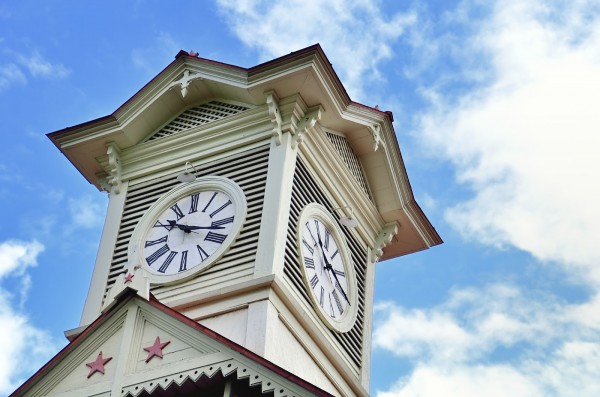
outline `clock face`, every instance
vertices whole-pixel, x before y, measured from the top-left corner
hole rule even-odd
[[[303,274],[306,285],[310,293],[311,300],[319,315],[329,327],[339,331],[347,331],[352,324],[356,314],[355,291],[355,278],[350,262],[345,241],[332,216],[323,208],[313,205],[304,210],[300,220],[298,236]]]
[[[210,266],[222,255],[237,236],[245,217],[245,200],[240,188],[231,181],[224,178],[208,177],[195,182],[180,186],[158,200],[143,217],[135,231],[130,244],[130,253],[147,271],[149,278],[155,282],[181,281]]]
[[[167,275],[178,274],[202,265],[222,246],[231,232],[236,213],[235,205],[229,196],[223,192],[212,190],[202,190],[179,199],[160,214],[146,235],[143,244],[143,255],[145,263],[154,273]]]

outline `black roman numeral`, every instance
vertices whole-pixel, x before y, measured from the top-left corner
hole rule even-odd
[[[152,254],[150,256],[146,257],[146,261],[148,265],[152,265],[155,261],[167,252],[171,251],[170,250],[167,244],[165,244],[160,248]]]
[[[197,245],[197,249],[201,259],[201,261],[204,261],[209,256],[208,253],[205,252],[200,245]]]
[[[343,313],[343,309],[342,304],[340,300],[336,290],[333,290],[332,293],[333,296],[340,315]]]
[[[171,251],[168,256],[158,270],[158,272],[162,273],[166,273],[165,272],[175,257],[178,253],[179,252]]]
[[[199,193],[198,193],[191,195],[191,202],[190,207],[189,214],[197,212],[197,210],[199,199]]]
[[[315,245],[317,244],[317,240],[315,239],[309,226],[309,222],[305,222],[307,223],[305,225]]]
[[[210,217],[211,218],[218,213],[231,204],[232,204],[231,200],[228,200],[227,202],[220,207],[214,211],[209,215]]]
[[[306,268],[315,269],[314,261],[313,259],[308,257],[304,257],[304,261],[305,265]]]
[[[321,307],[322,308],[323,308],[324,302],[324,288],[325,287],[321,286],[320,291],[319,303]]]
[[[222,244],[226,238],[228,236],[219,233],[215,233],[211,231],[209,231],[204,240],[207,241],[216,242],[214,243]]]
[[[336,250],[332,255],[330,259],[333,260],[335,256],[339,253],[339,249],[336,249]]]
[[[330,312],[330,316],[331,318],[335,318],[335,314],[334,311],[331,296],[331,294],[329,294],[329,301],[330,305],[329,306]]]
[[[145,242],[145,247],[146,247],[162,243],[166,243],[168,238],[168,235],[166,235],[156,240],[149,240]]]
[[[311,288],[315,288],[319,281],[319,280],[316,274],[310,279],[310,282]]]
[[[159,221],[156,221],[153,227],[163,227],[169,231],[171,231],[173,227],[173,226],[163,224]]]
[[[225,218],[221,220],[211,222],[211,226],[222,226],[229,223],[233,223],[234,219],[234,217],[228,217],[230,218]]]
[[[184,217],[184,215],[179,207],[177,203],[170,207],[171,210],[176,214],[177,220],[179,220]]]
[[[188,251],[186,250],[181,252],[181,256],[179,272],[187,270],[187,259]]]
[[[205,212],[212,202],[218,193],[219,192],[214,192],[213,197],[212,195],[205,207],[203,208],[202,212]]]
[[[312,254],[310,255],[314,254],[314,249],[308,244],[304,238],[303,237],[302,241],[307,250]]]
[[[329,231],[326,227],[325,229],[324,246],[324,247],[327,251],[329,246],[330,235]]]
[[[334,273],[339,276],[345,277],[345,272],[341,271],[342,270],[333,269]]]

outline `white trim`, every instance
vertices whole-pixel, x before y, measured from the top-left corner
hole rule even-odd
[[[110,195],[104,225],[88,293],[80,322],[80,326],[86,326],[92,323],[101,313],[101,308],[112,260],[113,252],[118,236],[121,222],[121,218],[127,194],[128,186],[128,181],[123,181],[120,194]]]

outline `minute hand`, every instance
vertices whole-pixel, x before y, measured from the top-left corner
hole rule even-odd
[[[340,283],[336,273],[335,272],[332,266],[328,261],[323,246],[319,233],[317,233],[318,237],[318,241],[325,265],[325,269],[330,271],[333,275],[341,293],[346,301],[350,304],[350,302],[347,296]]]
[[[223,228],[225,227],[216,225],[214,226],[185,226],[186,229],[191,230],[196,230],[205,229],[212,230],[225,229]],[[183,226],[185,225],[180,225]]]
[[[177,224],[175,220],[168,220],[169,226],[173,228],[174,227],[176,227],[188,233],[192,231],[193,230],[199,230],[203,229],[214,230],[224,229],[224,227],[222,226],[217,225],[205,226],[193,226],[189,225]]]

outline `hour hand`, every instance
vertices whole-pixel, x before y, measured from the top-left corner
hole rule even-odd
[[[186,229],[191,230],[198,230],[202,229],[211,230],[215,230],[224,229],[224,226],[221,226],[215,225],[213,226],[185,226]],[[180,226],[184,226],[182,225],[177,225]]]
[[[179,228],[179,229],[185,231],[183,232],[189,233],[194,230],[217,230],[225,228],[222,226],[217,225],[205,226],[199,226],[187,225],[179,224],[174,220],[168,220],[166,221],[170,224],[168,226],[172,228],[175,227]]]

